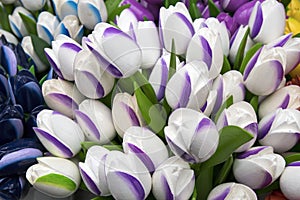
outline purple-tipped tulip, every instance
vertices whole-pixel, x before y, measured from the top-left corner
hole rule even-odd
[[[66,158],[70,158],[75,156],[81,149],[81,144],[84,140],[84,135],[79,125],[69,118],[55,111],[43,109],[38,115],[37,118],[37,127],[33,128],[37,136],[41,142],[50,153],[56,156]]]
[[[247,150],[252,147],[256,140],[256,139],[258,132],[258,124],[256,114],[253,108],[250,103],[244,101],[240,101],[240,102],[235,103],[223,110],[216,124],[219,130],[224,127],[227,126],[232,125],[240,127],[244,129],[250,133],[253,137],[250,141],[244,144],[234,151],[237,152],[243,152]]]
[[[290,85],[281,88],[267,97],[260,103],[258,112],[259,116],[260,119],[279,108],[285,109],[288,108],[292,109],[296,109],[300,107],[300,90],[299,86],[294,85]]]
[[[205,62],[209,71],[209,77],[213,79],[217,77],[221,71],[223,63],[223,52],[222,45],[219,34],[216,33],[216,31],[213,31],[209,28],[204,27],[197,31],[190,41],[190,42],[187,49],[186,56],[186,60],[187,62],[191,62],[195,60],[199,60]]]
[[[140,67],[142,63],[142,53],[141,49],[135,40],[134,40],[128,35],[124,32],[117,28],[104,22],[97,24],[97,25],[92,33],[88,37],[86,41],[86,45],[94,54],[101,63],[102,68],[109,73],[115,77],[119,78],[123,77],[124,78],[128,77],[134,74]]]
[[[112,89],[114,85],[114,78],[109,74],[101,68],[101,64],[98,61],[94,54],[89,51],[90,50],[82,49],[76,56],[73,63],[74,71],[75,83],[79,91],[84,95],[89,98],[94,99],[98,99],[106,96]]]
[[[236,22],[237,24],[242,25],[248,25],[249,19],[252,12],[253,8],[255,5],[257,1],[262,2],[265,0],[253,0],[248,2],[243,4],[243,5],[236,9],[235,14],[234,12],[233,18]]]
[[[237,24],[236,20],[227,13],[221,12],[217,17],[217,18],[220,22],[224,22],[230,34],[230,36],[234,34],[234,33],[237,29],[238,28],[238,24]]]
[[[112,108],[112,113],[113,123],[117,132],[120,137],[123,137],[124,134],[127,129],[132,126],[143,126],[143,123],[141,114],[139,110],[135,96],[132,96],[127,93],[117,93],[113,99]]]
[[[122,0],[120,4],[120,5],[124,5],[128,4],[131,6],[128,9],[136,16],[139,21],[144,21],[145,19],[145,18],[150,21],[154,21],[154,17],[152,13],[144,7],[138,2],[134,0]]]
[[[106,144],[110,142],[116,135],[115,129],[113,123],[111,110],[105,105],[99,101],[90,99],[86,99],[81,104],[80,102],[78,110],[75,110],[75,114],[76,120],[86,136],[86,140],[96,142],[100,144]]]
[[[58,76],[63,79],[70,81],[74,81],[74,68],[73,64],[76,56],[82,49],[82,47],[75,41],[69,37],[64,35],[59,35],[56,39],[56,40],[52,42],[52,49],[48,48],[45,48],[45,54],[50,64]],[[67,55],[68,59],[65,59]]]
[[[249,20],[250,34],[251,38],[253,38],[255,42],[260,42],[266,44],[281,36],[284,32],[285,26],[285,21],[286,17],[285,10],[283,4],[275,0],[267,0],[261,3],[258,1],[255,5],[252,12]]]
[[[287,165],[282,174],[280,178],[280,188],[285,197],[286,197],[290,200],[295,200],[300,199],[300,163],[298,160]]]
[[[76,86],[76,85],[71,82],[66,81],[61,79],[51,79],[45,81],[42,86],[42,92],[46,103],[50,108],[59,112],[69,117],[74,117],[74,110],[78,109],[78,106],[85,98],[79,91]]]
[[[173,156],[164,162],[157,168],[152,177],[152,192],[155,198],[159,200],[180,199],[189,199],[192,194],[194,189],[195,181],[194,171],[190,169],[189,165],[181,159],[175,156]]]
[[[287,58],[286,57],[287,61],[285,70],[285,74],[287,74],[295,68],[300,62],[300,49],[298,48],[300,45],[300,38],[294,37],[296,38],[291,38],[285,43],[283,47],[286,52]]]
[[[284,71],[286,64],[286,53],[281,47],[269,48],[266,45],[259,50],[255,53],[246,66],[244,73],[244,83],[247,89],[251,92],[256,95],[264,95],[262,96],[268,95],[274,92],[280,85],[283,79],[284,75]]]
[[[15,76],[11,79],[11,83],[15,98],[17,103],[21,105],[24,111],[24,112],[29,113],[36,107],[40,105],[44,104],[44,101],[40,85],[34,75],[29,71],[24,69],[24,70],[19,71],[16,76]]]
[[[144,127],[132,126],[126,130],[123,139],[123,143],[122,143],[124,151],[127,154],[131,154],[135,155],[142,161],[149,171],[150,172],[154,172],[155,169],[164,161],[168,158],[168,151],[165,144],[163,142],[157,135],[150,130]]]
[[[112,151],[107,154],[105,165],[105,169],[106,177],[109,189],[113,197],[117,200],[142,200],[146,198],[150,192],[151,188],[151,176],[146,167],[140,159],[134,155],[130,154],[125,154],[119,151]]]
[[[95,145],[88,149],[84,163],[82,162],[79,163],[79,168],[82,179],[90,192],[98,196],[106,196],[110,195],[110,192],[108,188],[107,181],[105,173],[105,164],[108,152],[110,151],[101,146],[97,146]]]
[[[244,4],[248,2],[250,0],[220,0],[220,3],[224,10],[231,12],[234,12],[240,7]]]
[[[33,139],[27,139],[29,138],[25,139],[21,139],[10,142],[0,146],[0,177],[2,177],[14,175],[19,175],[24,174],[29,167],[37,162],[35,158],[43,156],[43,152],[44,148],[43,147],[37,140]]]
[[[171,108],[175,109],[179,108],[186,107],[198,110],[204,105],[212,85],[211,79],[209,78],[209,74],[207,65],[201,61],[195,60],[189,63],[188,63],[177,71],[171,78],[167,84],[166,89],[166,99]]]
[[[23,136],[24,132],[23,121],[23,110],[21,106],[19,105],[10,105],[6,103],[5,103],[1,105],[0,106],[0,124],[1,130],[0,141],[0,145],[10,142],[14,140],[19,139]]]
[[[172,40],[175,44],[175,53],[179,55],[184,55],[186,52],[189,43],[191,39],[195,32],[193,27],[192,20],[187,8],[182,2],[179,2],[174,6],[171,5],[167,10],[165,7],[161,7],[159,20],[160,36],[162,42],[165,49],[170,52],[172,51]]]
[[[299,140],[300,128],[300,112],[295,109],[282,109],[280,108],[275,111],[265,116],[259,123],[259,133],[258,138],[260,144],[265,145],[272,146],[276,152],[282,153],[287,151],[291,149]]]
[[[285,167],[285,160],[281,155],[273,153],[273,148],[269,146],[258,146],[250,149],[238,155],[234,162],[233,167],[233,171],[235,179],[239,182],[248,186],[253,189],[261,189],[271,184],[280,176],[283,171]]]
[[[219,139],[219,134],[216,126],[211,119],[207,117],[202,113],[186,108],[180,108],[173,111],[169,118],[168,123],[164,130],[167,143],[174,154],[180,157],[187,162],[192,163],[198,163],[203,162],[211,157],[214,153],[218,145]]]
[[[233,199],[246,200],[257,200],[257,198],[256,194],[252,189],[245,185],[238,183],[231,182],[229,183],[224,183],[217,186],[210,192],[207,198],[209,200],[229,200]]]

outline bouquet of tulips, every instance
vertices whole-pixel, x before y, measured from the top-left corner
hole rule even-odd
[[[89,199],[98,200],[106,199],[131,200],[156,199],[160,200],[187,199],[212,200],[300,199],[300,38],[300,0],[138,0],[0,0],[0,199],[15,200],[33,198],[30,194],[38,192],[55,199],[73,197],[85,192]]]

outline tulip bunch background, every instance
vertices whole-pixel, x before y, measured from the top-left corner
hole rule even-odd
[[[145,0],[58,0],[18,1],[1,0],[0,5],[0,109],[0,123],[2,130],[0,137],[0,199],[20,199],[25,195],[29,185],[38,191],[53,198],[66,198],[84,190],[93,195],[94,199],[228,199],[245,199],[272,198],[277,192],[288,199],[300,199],[298,174],[300,163],[299,137],[300,131],[300,73],[300,28],[299,1],[253,0],[200,0],[179,1]]]

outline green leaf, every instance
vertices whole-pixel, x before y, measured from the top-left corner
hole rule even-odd
[[[116,16],[120,14],[123,10],[129,8],[130,6],[130,4],[126,4],[126,5],[119,6],[122,0],[106,0],[105,3],[107,10],[108,19],[107,20],[108,22],[112,21],[113,22]]]
[[[297,33],[297,34],[293,36],[293,38],[298,37],[300,37],[300,33]]]
[[[27,30],[30,34],[37,35],[36,24],[36,22],[31,18],[26,15],[22,14],[24,13],[19,12],[19,14]]]
[[[115,199],[111,196],[98,196],[92,199],[90,200],[113,200]]]
[[[39,81],[39,85],[42,86],[42,84],[46,81],[48,74],[45,74]]]
[[[284,155],[285,162],[286,160],[286,165],[290,164],[291,163],[296,161],[300,161],[300,153],[293,153],[289,154],[285,156]]]
[[[39,177],[36,181],[36,183],[47,185],[54,187],[71,191],[75,191],[77,187],[75,182],[65,176],[59,174],[51,173],[44,176]]]
[[[35,69],[33,64],[29,69],[29,70],[35,77]]]
[[[245,49],[247,43],[247,39],[250,31],[249,27],[243,37],[238,49],[238,51],[236,55],[233,68],[236,70],[239,70],[241,66],[243,60]]]
[[[247,64],[248,64],[249,61],[254,55],[263,45],[262,43],[257,43],[249,49],[246,54],[243,60],[239,69],[239,71],[243,74]]]
[[[118,151],[124,152],[123,151],[122,145],[102,145],[103,147],[111,151],[113,150]]]
[[[228,175],[231,169],[233,162],[233,156],[230,156],[223,165],[221,170],[218,176],[217,180],[216,180],[214,185],[218,185],[225,182]]]
[[[199,174],[196,178],[196,187],[195,185],[197,192],[197,199],[200,200],[207,200],[208,195],[212,189],[213,187],[213,167],[205,168],[205,169],[201,167],[201,170]]]
[[[201,168],[206,168],[214,166],[219,164],[227,160],[235,150],[239,147],[252,139],[253,137],[252,135],[243,129],[239,127],[235,126],[227,126],[223,128],[220,131],[219,143],[216,151],[213,155],[213,156],[203,163],[202,162]]]
[[[221,74],[223,74],[231,70],[231,66],[229,61],[227,57],[224,55],[223,58],[223,64],[221,72]]]
[[[165,126],[167,117],[166,113],[162,106],[159,104],[154,104],[137,84],[138,83],[134,82],[135,88],[135,94],[137,101],[138,106],[140,110],[144,120],[149,127],[162,138],[164,138],[163,131],[163,127]]]
[[[172,39],[171,53],[169,67],[168,80],[170,80],[170,79],[176,71],[176,56],[175,51],[176,53],[176,48],[174,39]]]
[[[189,12],[193,20],[200,18],[201,18],[201,14],[200,11],[195,2],[190,2]]]
[[[256,114],[258,111],[258,96],[253,96],[250,101],[250,103],[254,109]]]
[[[280,0],[280,1],[284,6],[286,8],[290,2],[292,0]]]
[[[212,0],[208,0],[208,4],[210,16],[213,17],[217,17],[220,12],[220,11]]]
[[[11,30],[8,17],[9,13],[8,10],[10,9],[6,9],[9,7],[7,7],[8,5],[4,6],[0,6],[0,28],[9,32],[11,32]]]
[[[34,50],[39,58],[43,63],[44,64],[47,66],[49,66],[49,63],[45,55],[44,50],[45,48],[49,48],[50,46],[49,44],[42,39],[35,35],[31,35],[31,38]]]
[[[214,121],[217,122],[218,119],[223,111],[223,110],[227,108],[233,104],[233,96],[230,96],[222,105],[219,109],[214,117]]]
[[[163,4],[165,8],[169,8],[170,5],[174,5],[178,2],[180,1],[178,0],[164,0],[164,3]]]

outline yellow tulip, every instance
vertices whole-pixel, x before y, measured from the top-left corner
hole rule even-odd
[[[290,77],[294,77],[293,78],[297,76],[297,75],[300,76],[300,64],[298,64],[296,68],[292,70],[289,74],[292,76]]]
[[[288,6],[287,12],[287,16],[295,18],[296,20],[300,21],[300,0],[291,0],[291,1]]]
[[[296,20],[295,18],[289,17],[286,21],[285,34],[292,32],[294,36],[295,35],[297,34],[300,33],[300,21]]]

